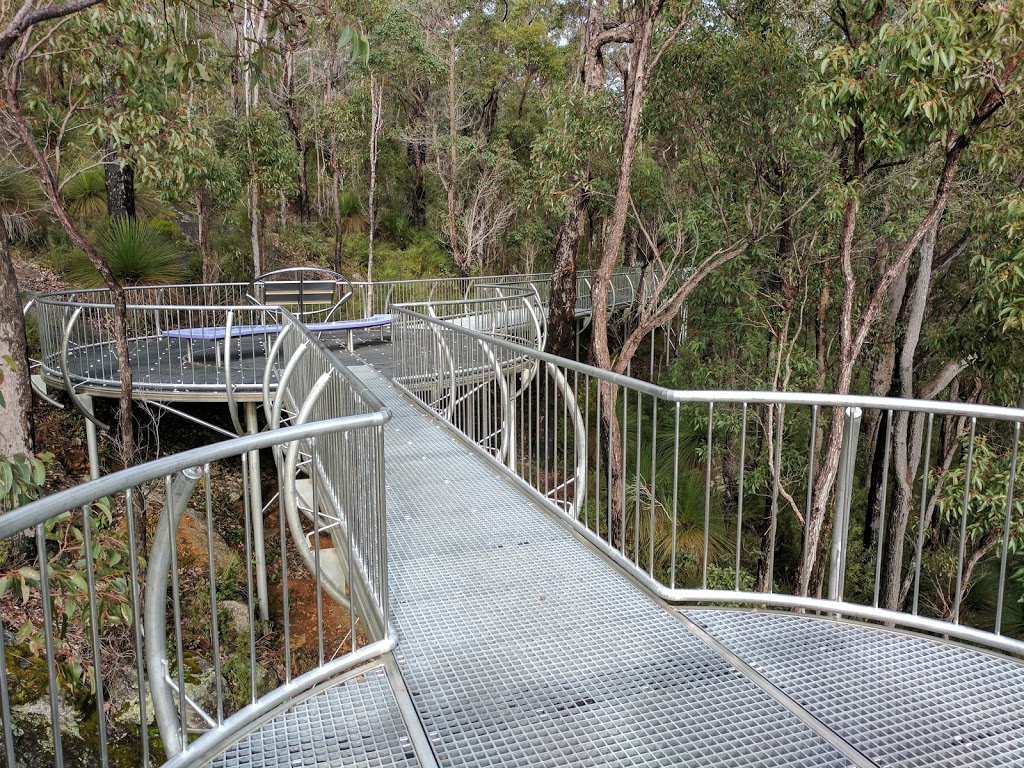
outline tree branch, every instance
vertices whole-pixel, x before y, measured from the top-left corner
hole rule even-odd
[[[74,0],[33,10],[34,0],[27,0],[0,34],[0,60],[5,58],[10,49],[19,38],[23,35],[35,24],[75,14],[102,2],[104,0]]]

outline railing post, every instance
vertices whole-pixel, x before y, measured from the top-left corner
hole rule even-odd
[[[844,411],[844,420],[842,442],[836,484],[836,497],[833,524],[828,596],[830,600],[841,601],[843,597],[852,492],[857,446],[862,415],[862,410],[857,407],[846,407]]]

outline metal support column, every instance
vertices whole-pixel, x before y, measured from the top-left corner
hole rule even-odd
[[[100,477],[100,471],[97,427],[94,421],[90,418],[85,418],[85,427],[89,467],[90,479],[96,479]],[[94,408],[92,396],[83,394],[78,396],[81,403],[89,412],[94,414]]]
[[[835,507],[833,523],[830,571],[829,576],[828,599],[840,602],[843,598],[849,532],[850,510],[852,499],[852,487],[855,470],[856,453],[862,414],[862,409],[855,407],[846,407],[844,414],[844,425],[835,494]]]
[[[269,620],[269,607],[264,529],[263,524],[263,501],[261,484],[259,451],[251,451],[247,454],[250,469],[249,478],[249,488],[253,525],[256,584],[260,615],[264,621]],[[244,403],[246,430],[250,435],[259,432],[257,420],[257,403],[251,401]]]

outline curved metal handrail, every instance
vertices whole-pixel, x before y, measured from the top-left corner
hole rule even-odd
[[[688,589],[675,586],[675,560],[662,583],[646,565],[635,559],[638,550],[624,540],[611,547],[610,522],[603,538],[596,523],[593,531],[577,516],[583,505],[552,499],[548,488],[536,478],[530,466],[532,460],[528,450],[519,469],[503,467],[512,480],[540,498],[563,515],[565,520],[624,568],[630,575],[662,599],[679,604],[722,602],[753,606],[759,605],[820,611],[936,633],[1018,654],[1024,655],[1024,640],[1001,636],[998,611],[994,632],[918,615],[918,586],[914,587],[914,609],[907,612],[879,609],[879,583],[876,578],[874,605],[852,603],[843,598],[843,571],[849,566],[846,544],[849,526],[848,510],[853,480],[855,440],[860,421],[856,416],[860,409],[871,409],[880,413],[917,415],[930,421],[942,417],[956,417],[975,422],[986,419],[994,427],[1001,424],[1012,427],[1011,485],[1000,531],[1000,553],[998,563],[1000,578],[998,605],[1002,606],[1005,599],[1011,520],[1015,515],[1012,488],[1021,428],[1024,424],[1024,409],[950,402],[850,395],[780,392],[674,390],[613,373],[526,347],[467,326],[433,318],[409,308],[398,307],[396,331],[400,338],[403,323],[436,325],[438,332],[463,344],[476,340],[486,339],[497,355],[536,360],[551,370],[561,371],[563,378],[577,378],[588,387],[598,382],[599,392],[608,386],[630,394],[622,408],[634,407],[638,425],[641,397],[654,404],[673,405],[678,423],[680,407],[684,405],[704,405],[708,414],[718,411],[717,406],[733,404],[744,406],[745,415],[749,406],[762,405],[772,407],[774,413],[796,406],[809,406],[815,420],[822,409],[848,414],[845,429],[839,425],[842,449],[830,491],[835,490],[828,503],[837,525],[843,528],[831,550],[832,564],[828,566],[829,550],[817,549],[827,568],[837,571],[830,582],[829,599],[809,598],[799,595],[773,595],[771,586],[762,587],[763,591]],[[578,400],[571,416],[576,433],[572,483],[582,492],[588,482],[586,458],[580,451],[584,442],[578,438],[581,425]],[[701,575],[706,587],[708,568],[707,564],[711,470],[709,465],[705,470],[705,557]],[[919,573],[925,528],[918,522],[915,537],[918,543],[911,562],[911,575]],[[781,418],[777,416],[774,430],[776,467],[780,465],[779,448],[782,443]],[[639,451],[634,465],[631,455],[627,470],[640,478]],[[772,525],[767,534],[773,543],[770,551],[774,552],[775,504],[773,500]],[[710,461],[712,432],[709,418],[706,454]],[[395,381],[403,389],[402,370],[396,370]],[[650,526],[654,525],[655,503],[652,495]],[[632,528],[634,537],[640,525],[638,512]],[[817,497],[808,491],[807,509]],[[641,441],[639,425],[636,429],[637,452]],[[779,494],[777,481],[771,491],[773,499]],[[631,519],[632,513],[622,509],[623,520]],[[769,558],[767,581],[771,583],[771,562]],[[866,604],[873,600],[869,594],[860,598]],[[621,427],[623,442],[627,433],[624,421]],[[567,487],[567,481],[557,485],[558,490]],[[601,439],[599,435],[596,450],[600,451]],[[815,450],[813,441],[809,450],[813,456]],[[622,474],[628,477],[624,460]],[[651,477],[656,459],[652,456]],[[512,424],[506,427],[513,430],[520,425]],[[653,428],[649,425],[643,428],[644,433]],[[737,548],[742,546],[737,532]],[[918,574],[913,583],[920,585]],[[812,439],[816,429],[811,425]]]
[[[68,394],[74,406],[82,415],[101,429],[109,431],[109,426],[94,415],[91,409],[86,407],[78,395],[72,383],[68,363],[68,353],[71,329],[81,315],[83,308],[79,306],[72,314],[65,327],[62,338],[61,349],[61,371]]]
[[[231,341],[234,311],[228,310],[226,319],[223,362],[224,370],[225,393],[230,417],[237,434],[244,434],[239,417],[237,404],[231,378]]]
[[[300,440],[288,443],[282,470],[283,490],[282,499],[285,505],[285,511],[288,525],[294,543],[304,564],[311,573],[319,574],[320,584],[339,604],[351,608],[350,599],[345,594],[344,585],[337,585],[333,579],[320,569],[320,556],[319,535],[321,530],[318,523],[320,515],[315,480],[316,469],[311,467],[310,474],[314,481],[311,516],[314,522],[314,544],[311,548],[302,526],[298,505],[297,480],[300,449]],[[328,384],[333,373],[329,370],[324,372],[312,386],[295,420],[296,426],[306,423],[312,410]]]

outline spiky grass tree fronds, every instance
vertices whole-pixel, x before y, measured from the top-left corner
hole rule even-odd
[[[115,278],[123,285],[162,285],[180,282],[187,276],[187,266],[179,250],[161,234],[144,221],[136,219],[119,218],[103,225],[99,230],[96,242],[97,249],[110,268]],[[103,285],[101,277],[84,255],[80,253],[70,270],[72,279],[83,287],[99,287]]]
[[[73,217],[82,221],[89,221],[98,220],[106,216],[107,212],[105,179],[102,166],[74,169],[64,184],[62,190],[66,206]]]
[[[44,203],[42,191],[35,179],[21,171],[10,163],[0,163],[0,225],[3,229],[2,234],[8,242],[12,242],[25,239],[31,234],[36,218]]]
[[[73,171],[62,187],[66,205],[72,216],[81,221],[97,221],[108,216],[106,187],[104,169],[101,164]],[[135,190],[135,203],[137,215],[144,218],[154,218],[167,215],[169,211],[156,193],[145,187],[136,185]]]

